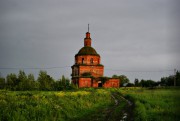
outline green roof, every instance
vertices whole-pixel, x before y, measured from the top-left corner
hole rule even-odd
[[[74,55],[76,56],[81,55],[92,55],[99,56],[99,55],[94,48],[89,46],[84,46],[86,47],[82,47],[79,51],[78,54]]]

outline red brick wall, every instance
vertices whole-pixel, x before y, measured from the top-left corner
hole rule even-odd
[[[84,57],[84,63],[83,64],[92,65],[95,65],[100,64],[100,57],[98,56],[88,55],[84,55],[86,56],[76,56],[75,59],[75,63],[78,64],[82,64],[82,57],[83,59]],[[91,60],[92,57],[93,59],[93,64],[92,64],[90,60]]]
[[[98,87],[98,82],[95,80],[93,80],[93,84],[92,87]]]
[[[110,79],[104,83],[103,87],[107,88],[111,87],[115,87],[118,88],[120,84],[120,80],[118,79],[112,78]]]
[[[80,75],[86,72],[89,72],[93,75],[91,76],[98,77],[103,76],[104,72],[104,67],[102,66],[79,66],[79,75]]]
[[[89,38],[85,38],[84,41],[84,46],[91,46],[91,39]]]
[[[75,78],[71,81],[75,84],[78,84],[79,88],[88,87],[93,87],[97,88],[98,86],[98,82],[102,82],[99,80],[100,81],[94,80],[93,80],[90,78],[86,78],[80,77],[82,78],[77,78],[77,81]],[[115,87],[113,88],[118,88],[120,84],[120,80],[118,79],[112,78],[110,79],[103,84],[102,83],[102,87],[106,88],[110,88]]]
[[[79,78],[79,88],[86,87],[91,87],[91,78]]]
[[[88,31],[86,34],[86,38],[84,40],[84,46],[91,46],[91,42],[90,33]]]

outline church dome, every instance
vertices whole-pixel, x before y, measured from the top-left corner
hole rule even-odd
[[[92,55],[99,56],[99,55],[93,47],[89,46],[84,46],[86,47],[82,47],[79,51],[77,55],[76,53],[76,56],[83,55]]]

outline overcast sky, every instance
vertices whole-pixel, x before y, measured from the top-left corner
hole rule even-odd
[[[174,69],[180,70],[180,56],[179,41],[180,35],[178,22],[180,15],[179,0],[0,0],[0,68],[1,76],[5,77],[8,73],[17,73],[21,69],[27,73],[32,73],[37,77],[40,69],[29,69],[32,68],[44,68],[53,78],[57,79],[64,75],[70,79],[71,67],[74,63],[74,57],[81,47],[83,47],[83,43],[88,24],[90,24],[90,30],[92,41],[92,45],[101,56],[101,62],[105,67],[105,76],[112,76],[113,74],[122,75],[126,75],[133,83],[135,78],[142,79],[152,79],[158,81],[162,77],[172,75]]]

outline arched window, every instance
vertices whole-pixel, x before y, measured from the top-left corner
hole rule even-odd
[[[90,61],[91,64],[93,64],[93,58],[91,58]]]
[[[82,64],[84,64],[84,58],[82,58]]]

